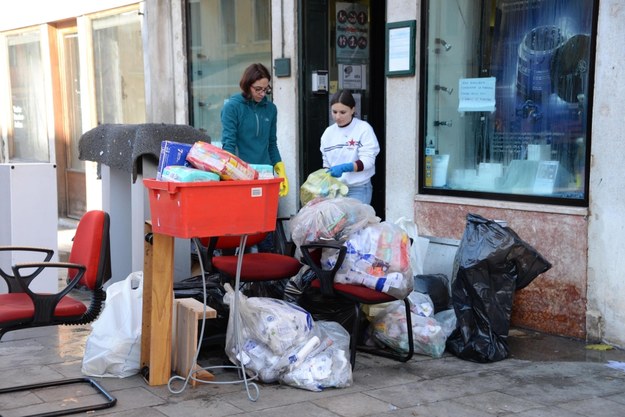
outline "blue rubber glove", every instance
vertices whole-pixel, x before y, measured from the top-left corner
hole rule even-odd
[[[354,171],[354,164],[355,163],[351,162],[350,163],[346,163],[338,165],[328,168],[328,171],[332,177],[341,177],[344,172],[350,172]]]

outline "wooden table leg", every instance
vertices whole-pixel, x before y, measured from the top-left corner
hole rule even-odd
[[[144,284],[143,288],[142,311],[141,355],[140,364],[141,369],[149,368],[150,350],[150,340],[151,318],[150,312],[151,308],[152,275],[153,247],[151,238],[150,241],[144,241],[144,257],[143,276]],[[152,227],[150,223],[146,221],[144,228],[144,236],[152,235]]]
[[[144,322],[143,329],[147,331],[142,337],[142,364],[147,357],[148,375],[148,385],[165,385],[171,377],[172,314],[173,306],[174,242],[174,237],[155,233],[153,237],[151,277],[146,280],[144,275]],[[149,346],[145,357],[143,353],[143,346]]]

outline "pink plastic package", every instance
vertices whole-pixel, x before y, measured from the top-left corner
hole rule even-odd
[[[231,153],[211,144],[206,142],[198,141],[191,148],[186,158],[195,168],[216,173],[223,180],[251,180],[258,179],[258,172],[251,167],[245,162]]]

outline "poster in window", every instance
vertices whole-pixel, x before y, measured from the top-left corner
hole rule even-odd
[[[493,77],[482,77],[478,78],[461,78],[459,81],[458,95],[459,99],[458,112],[491,112],[495,111],[496,103],[495,97],[496,85],[496,79]]]
[[[349,63],[366,61],[369,56],[369,13],[367,5],[359,3],[336,2],[336,57],[338,62]]]
[[[574,161],[580,137],[585,137],[586,129],[592,24],[593,0],[498,0],[497,5],[490,62],[481,64],[490,67],[490,75],[497,78],[495,123],[491,154],[497,160],[507,163],[514,159],[527,159],[528,144],[548,145],[552,152],[545,154],[551,159],[560,161],[558,176],[563,178],[568,174],[574,174]]]
[[[366,89],[366,81],[367,65],[361,65],[339,64],[338,68],[339,70],[339,79],[338,88],[343,89],[358,90],[362,90]]]

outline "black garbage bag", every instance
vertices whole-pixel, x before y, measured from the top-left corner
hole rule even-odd
[[[444,274],[420,274],[414,276],[414,291],[429,295],[434,305],[434,313],[436,313],[447,310],[451,308],[451,300],[449,288],[449,282],[448,277]]]
[[[283,299],[287,282],[286,280],[270,280],[272,281],[246,282],[240,288],[242,293],[248,297],[261,297]]]
[[[320,289],[308,287],[304,291],[298,300],[297,304],[309,312],[315,321],[333,321],[342,325],[347,331],[351,333],[356,315],[354,303],[344,298],[331,296],[323,295]]]
[[[295,304],[299,304],[299,301],[302,296],[309,288],[311,282],[317,277],[313,269],[306,265],[300,269],[299,273],[288,281],[284,290],[284,300]]]
[[[509,351],[507,342],[514,292],[528,285],[539,275],[550,269],[552,265],[531,246],[525,242],[511,229],[475,214],[468,214],[466,227],[454,261],[454,277],[452,281],[452,302],[457,318],[457,327],[447,339],[447,349],[460,358],[477,362],[493,362],[507,358]]]

